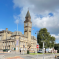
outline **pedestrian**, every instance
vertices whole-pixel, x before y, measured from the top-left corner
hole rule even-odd
[[[20,50],[20,55],[21,53],[21,48]]]

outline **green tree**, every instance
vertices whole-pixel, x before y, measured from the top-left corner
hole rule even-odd
[[[55,51],[56,49],[59,54],[59,44],[55,44],[54,47]]]
[[[44,43],[45,45],[44,44],[45,50],[46,52],[46,48],[50,47],[50,48],[54,46],[55,38],[56,37],[51,36],[49,32],[48,33],[46,28],[42,28],[42,30],[41,28],[37,36],[37,41],[41,49],[43,46],[43,42],[42,41],[46,42]]]

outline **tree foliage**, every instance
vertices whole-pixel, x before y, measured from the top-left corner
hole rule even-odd
[[[55,44],[54,47],[54,49],[58,51],[59,54],[59,44]]]
[[[41,49],[43,47],[43,42],[42,41],[46,42],[44,44],[45,44],[44,47],[46,48],[50,47],[50,48],[54,46],[55,38],[56,37],[51,36],[49,32],[48,33],[46,28],[41,28],[43,29],[40,29],[39,33],[37,35],[37,41]]]

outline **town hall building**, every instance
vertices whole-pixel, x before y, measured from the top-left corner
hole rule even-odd
[[[30,52],[37,52],[37,47],[36,49],[37,41],[36,39],[34,35],[33,37],[31,34],[32,25],[31,18],[29,11],[29,9],[25,17],[24,26],[24,34],[21,33],[23,32],[18,31],[12,32],[8,30],[8,28],[5,29],[7,30],[4,30],[0,31],[0,50],[7,49],[11,49],[9,50],[19,52],[20,48],[23,53],[23,50],[26,54],[28,49]]]

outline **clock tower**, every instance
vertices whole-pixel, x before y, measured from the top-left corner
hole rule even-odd
[[[31,17],[29,11],[29,9],[25,17],[24,26],[24,34],[27,38],[28,36],[28,42],[32,41],[31,40],[31,30],[32,26]]]

